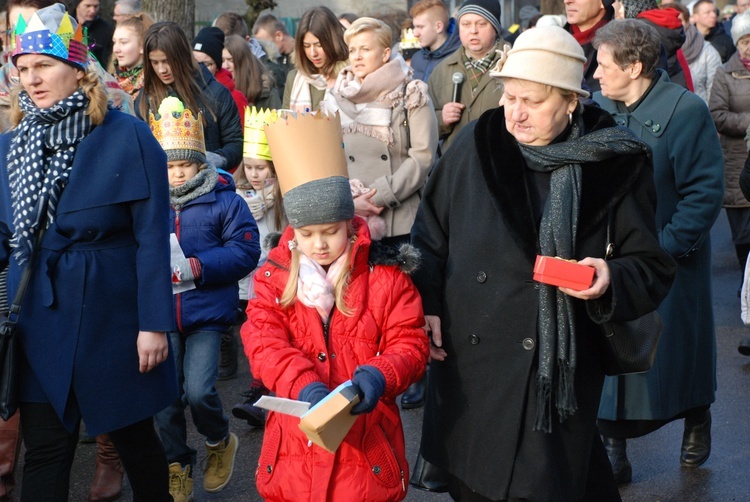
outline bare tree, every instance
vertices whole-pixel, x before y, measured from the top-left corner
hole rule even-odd
[[[143,0],[142,3],[143,10],[151,14],[156,21],[172,21],[180,24],[189,39],[193,38],[195,34],[195,0]]]
[[[256,19],[263,10],[276,8],[277,4],[275,0],[245,0],[248,6],[248,9],[245,15],[245,20],[250,31],[251,31]]]

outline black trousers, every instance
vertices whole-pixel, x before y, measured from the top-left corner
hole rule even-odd
[[[78,430],[69,433],[57,416],[52,406],[46,403],[21,403],[20,410],[23,439],[26,447],[21,498],[22,502],[64,501],[68,499],[70,475],[78,439]],[[109,433],[130,481],[134,502],[172,502],[168,484],[168,466],[163,447],[156,433],[152,417]]]

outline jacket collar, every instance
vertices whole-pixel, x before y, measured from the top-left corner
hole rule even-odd
[[[514,137],[506,130],[503,106],[483,114],[475,124],[474,138],[481,166],[481,170],[494,205],[531,263],[539,252],[537,226],[534,220],[529,192],[526,183],[526,164]],[[589,235],[631,188],[644,166],[644,162],[633,162],[633,158],[619,158],[602,162],[582,165],[583,179],[578,236],[579,241]],[[584,106],[583,117],[586,132],[616,125],[609,113],[596,107]]]

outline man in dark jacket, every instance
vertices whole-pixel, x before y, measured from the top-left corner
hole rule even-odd
[[[699,0],[693,5],[691,21],[703,36],[705,40],[712,44],[719,53],[724,64],[734,53],[736,49],[730,35],[724,29],[723,25],[717,22],[717,14],[716,7],[712,0]]]
[[[421,0],[411,8],[410,13],[414,27],[414,34],[417,38],[422,49],[412,56],[411,65],[414,72],[414,78],[426,82],[433,69],[444,59],[461,46],[459,35],[455,19],[449,17],[449,12],[441,0]]]
[[[99,17],[100,4],[100,0],[82,0],[77,4],[76,11],[76,17],[79,23],[88,29],[88,41],[90,50],[103,67],[107,67],[112,51],[114,28],[108,23]]]

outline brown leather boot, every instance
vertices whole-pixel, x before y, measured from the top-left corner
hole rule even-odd
[[[0,419],[0,502],[9,501],[13,500],[12,493],[14,486],[14,470],[18,457],[20,449],[19,431],[20,425],[18,412],[6,422]]]
[[[96,437],[97,449],[96,469],[88,497],[89,502],[106,502],[116,500],[121,495],[123,476],[123,470],[119,456],[107,433]]]

